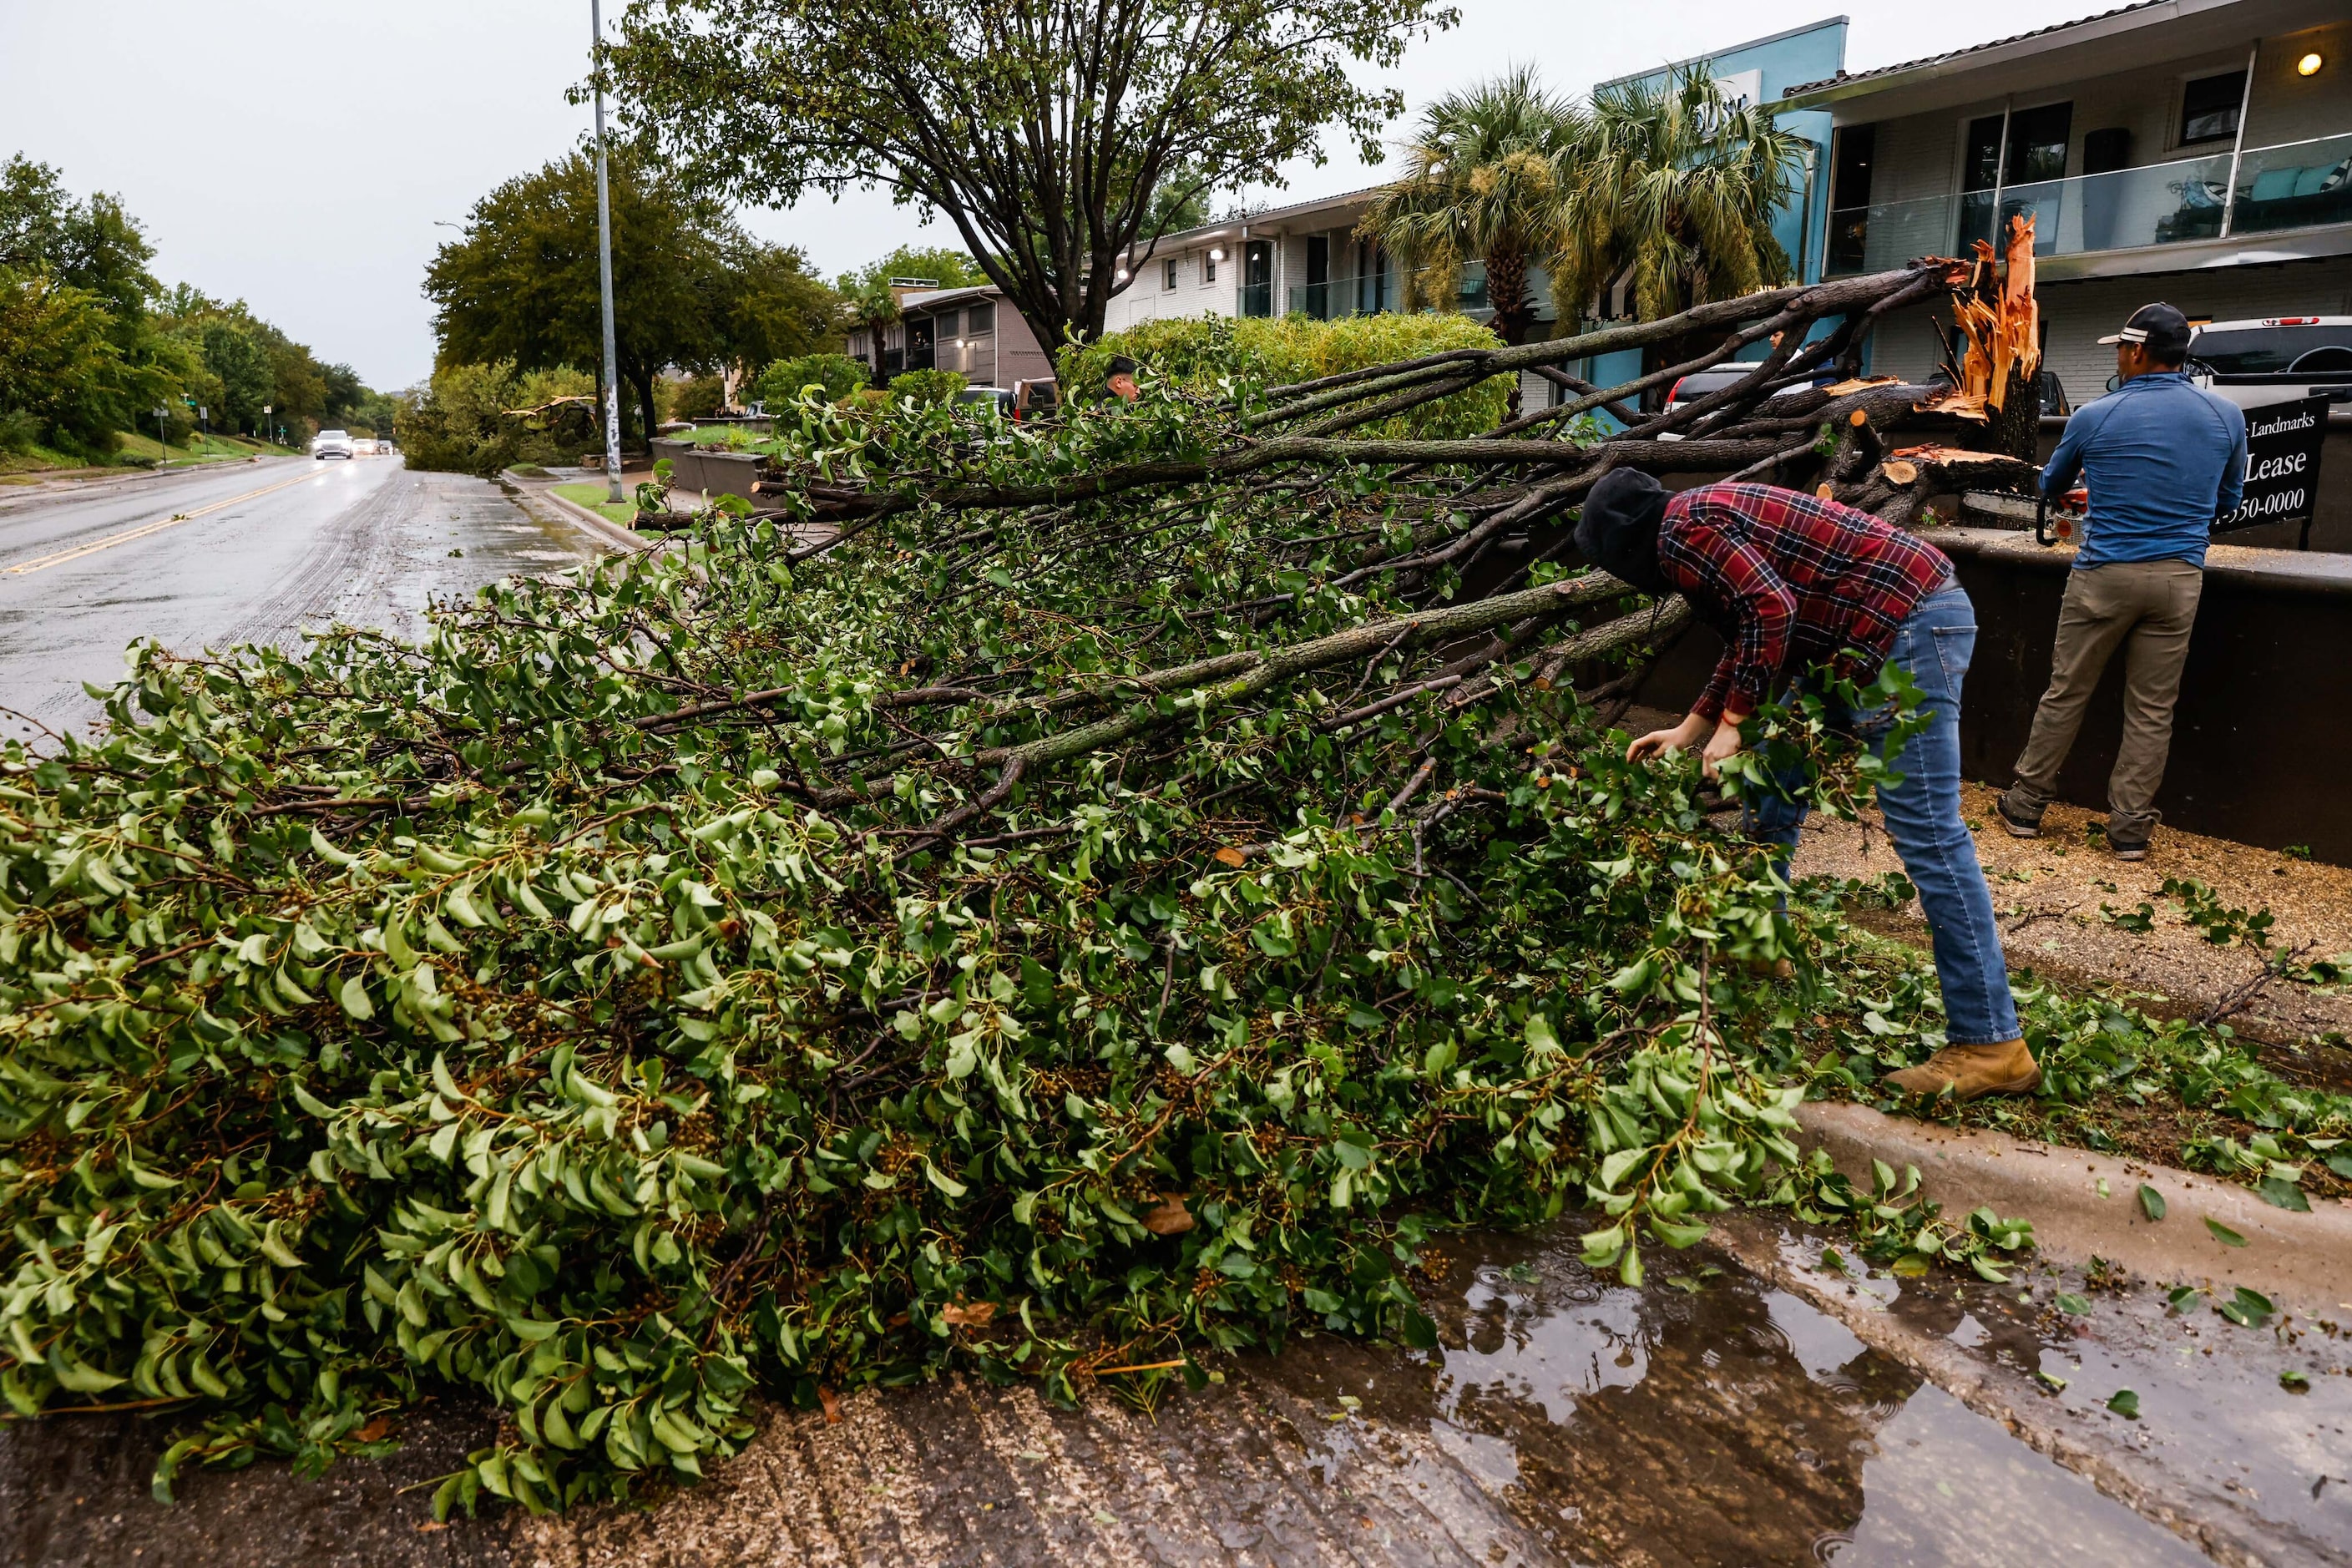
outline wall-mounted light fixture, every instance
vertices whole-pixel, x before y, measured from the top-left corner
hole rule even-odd
[[[2325,58],[2318,51],[2311,51],[2299,58],[2295,68],[2298,75],[2307,78],[2315,75],[2325,65]]]
[[[955,340],[955,346],[960,350],[966,348],[966,339],[960,337]]]
[[[1208,258],[1213,262],[1223,262],[1225,258],[1225,253],[1222,246],[1212,247],[1208,253]]]
[[[1120,266],[1116,272],[1116,280],[1122,282],[1128,280],[1129,274],[1128,268]]]

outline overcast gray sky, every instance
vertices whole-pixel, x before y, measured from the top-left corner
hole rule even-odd
[[[559,155],[589,128],[589,110],[566,104],[563,89],[583,71],[589,32],[587,0],[404,0],[371,5],[252,0],[0,0],[0,155],[16,151],[58,167],[70,189],[119,193],[155,242],[158,276],[236,299],[381,389],[404,386],[429,374],[434,344],[420,281],[429,256],[477,199],[502,180]],[[1413,107],[1517,60],[1534,61],[1552,85],[1567,90],[1832,16],[1832,0],[1675,0],[1664,5],[1605,0],[1460,0],[1463,26],[1416,46],[1394,77]],[[2106,0],[2015,0],[2001,7],[1920,5],[1916,0],[1852,0],[1847,68],[1867,68],[2097,12]],[[916,236],[913,216],[877,192],[746,216],[758,233],[802,247],[828,278]],[[1296,171],[1293,199],[1360,186],[1378,177],[1348,157]]]

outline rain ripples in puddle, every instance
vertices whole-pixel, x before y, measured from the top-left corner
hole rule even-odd
[[[2037,1561],[2201,1564],[2202,1555],[2042,1457],[1802,1301],[1695,1252],[1659,1264],[1691,1269],[1635,1290],[1601,1283],[1566,1250],[1496,1238],[1455,1253],[1432,1301],[1444,1347],[1414,1376],[1392,1361],[1375,1364],[1355,1348],[1316,1340],[1254,1370],[1253,1376],[1323,1404],[1349,1394],[1366,1416],[1431,1434],[1437,1446],[1565,1561],[1656,1563],[2012,1564]],[[1336,1430],[1322,1438],[1336,1458],[1358,1438]]]

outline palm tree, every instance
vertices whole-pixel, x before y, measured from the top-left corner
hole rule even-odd
[[[1806,142],[1780,126],[1769,110],[1728,101],[1706,72],[1693,67],[1652,86],[1630,84],[1602,90],[1576,118],[1571,148],[1561,163],[1556,249],[1548,257],[1557,312],[1563,322],[1579,320],[1622,278],[1639,319],[1656,320],[1704,303],[1784,283],[1792,273],[1789,258],[1770,231],[1774,214],[1791,192]]]
[[[1484,261],[1493,331],[1508,345],[1523,342],[1535,321],[1535,305],[1527,289],[1529,266],[1544,262],[1562,243],[1558,226],[1562,215],[1561,155],[1570,149],[1576,116],[1570,107],[1541,88],[1530,68],[1520,66],[1501,78],[1447,97],[1425,110],[1419,132],[1404,145],[1405,176],[1376,197],[1357,232],[1387,247],[1403,273],[1403,307],[1452,306],[1466,260]]]

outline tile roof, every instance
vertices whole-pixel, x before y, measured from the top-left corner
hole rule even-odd
[[[1783,99],[1795,98],[1832,87],[1893,76],[2039,37],[2060,33],[2119,16],[2173,3],[2173,0],[2137,0],[2133,3],[2094,15],[1916,59],[1856,72],[1840,72],[1832,78],[1790,87],[1782,94]]]

